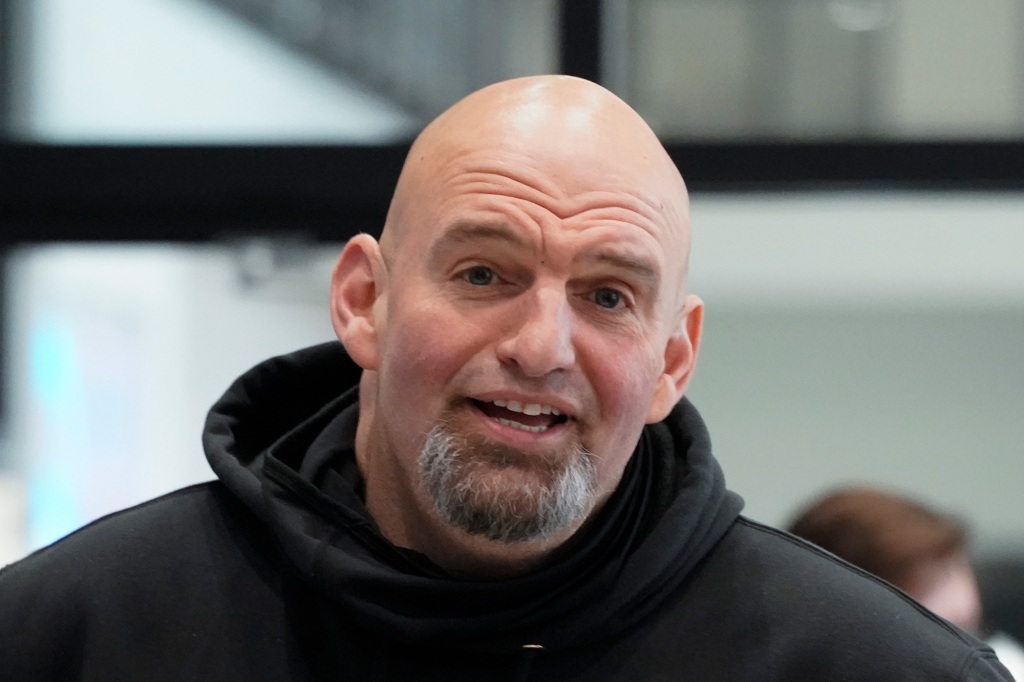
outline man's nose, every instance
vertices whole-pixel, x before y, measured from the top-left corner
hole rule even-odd
[[[573,311],[564,291],[554,287],[537,290],[533,295],[523,297],[514,313],[517,319],[509,320],[507,336],[497,345],[498,359],[504,363],[514,365],[525,375],[531,377],[541,377],[551,372],[571,367],[576,361],[573,340]]]

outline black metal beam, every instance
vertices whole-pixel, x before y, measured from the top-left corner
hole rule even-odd
[[[0,246],[56,241],[146,241],[199,242],[232,236],[297,234],[320,241],[341,241],[360,231],[379,233],[408,146],[366,147],[268,146],[124,147],[0,144]],[[823,190],[855,188],[871,190],[1024,190],[1024,142],[988,143],[968,142],[898,143],[789,143],[671,144],[669,150],[693,192]]]
[[[600,83],[602,79],[601,66],[602,7],[603,3],[599,0],[559,0],[559,27],[560,73],[576,76]]]
[[[987,191],[1024,190],[1024,141],[991,142],[935,141],[896,142],[892,141],[802,142],[758,141],[753,142],[669,144],[667,149],[693,191],[765,191],[854,189],[882,190]]]
[[[0,146],[0,244],[52,241],[155,241],[196,242],[240,234],[273,234],[298,233],[317,240],[343,240],[359,231],[379,232],[407,146],[376,147],[160,146],[62,146],[10,144]]]

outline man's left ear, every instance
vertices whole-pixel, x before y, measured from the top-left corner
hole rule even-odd
[[[665,418],[682,397],[693,373],[701,336],[703,320],[703,303],[700,298],[694,295],[688,295],[672,334],[666,343],[663,372],[655,388],[646,422],[650,424],[658,422]]]

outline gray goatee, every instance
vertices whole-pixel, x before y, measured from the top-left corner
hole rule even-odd
[[[581,445],[575,445],[568,457],[559,458],[562,464],[555,466],[504,445],[482,440],[472,444],[440,424],[431,430],[418,457],[419,472],[427,492],[442,518],[448,523],[469,533],[504,543],[514,543],[540,540],[582,521],[593,505],[595,472],[592,455]],[[484,469],[518,466],[530,467],[543,479],[524,484],[513,480],[497,486],[493,478],[483,476]]]

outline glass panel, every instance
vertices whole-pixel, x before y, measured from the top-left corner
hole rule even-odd
[[[557,53],[556,0],[530,0],[514,3],[497,0],[400,0],[384,3],[355,0],[269,0],[257,3],[240,0],[18,0],[14,30],[29,37],[20,48],[17,99],[11,102],[7,137],[60,142],[286,142],[380,143],[408,138],[428,119],[459,97],[492,80],[556,69]]]
[[[605,0],[609,20],[607,49],[619,52],[606,55],[611,86],[630,100],[663,136],[676,139],[1011,138],[1024,134],[1024,3],[1012,0],[965,3],[949,0]]]

